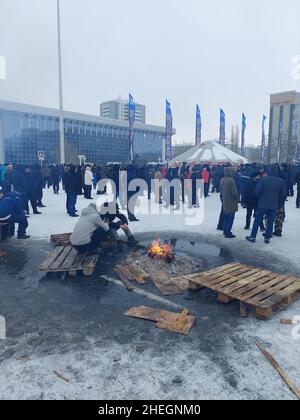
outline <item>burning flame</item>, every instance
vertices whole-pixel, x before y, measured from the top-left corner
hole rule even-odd
[[[169,244],[164,244],[162,243],[158,240],[154,240],[148,250],[148,253],[149,257],[156,259],[161,259],[165,258],[166,260],[171,261],[174,259],[173,247]]]

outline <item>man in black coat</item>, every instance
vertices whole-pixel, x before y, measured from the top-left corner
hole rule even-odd
[[[27,166],[28,167],[25,167],[24,175],[25,193],[26,194],[24,202],[25,209],[27,214],[29,215],[29,200],[32,206],[33,214],[37,215],[41,214],[37,209],[37,191],[34,173],[32,171],[31,167]]]
[[[257,185],[261,178],[261,175],[259,171],[252,173],[249,181],[244,191],[243,197],[243,201],[247,209],[246,223],[245,230],[249,230],[250,228],[252,215],[254,212],[254,217],[255,217],[257,209],[258,203],[258,198],[256,194],[255,193]],[[261,226],[260,225],[261,230],[264,230],[264,225],[262,221]]]
[[[245,238],[250,242],[255,242],[260,224],[266,215],[268,220],[267,229],[265,236],[265,243],[268,244],[273,234],[273,228],[277,210],[283,207],[287,196],[287,190],[284,182],[278,175],[278,167],[274,165],[269,167],[267,176],[262,178],[259,182],[255,191],[258,198],[258,208],[251,236]]]
[[[53,190],[54,194],[59,194],[60,174],[60,169],[57,165],[53,165],[51,168],[51,177],[53,185]]]
[[[70,217],[80,217],[75,213],[77,213],[76,206],[78,190],[78,178],[76,175],[76,167],[73,165],[69,165],[68,170],[64,177],[65,191],[67,196],[66,205],[67,211]]]

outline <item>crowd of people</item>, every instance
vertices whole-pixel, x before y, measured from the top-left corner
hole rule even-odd
[[[33,215],[40,215],[43,204],[43,190],[52,188],[55,195],[63,189],[66,195],[66,210],[68,215],[73,218],[79,217],[76,206],[78,196],[83,195],[86,200],[92,200],[93,187],[97,194],[105,194],[107,190],[99,187],[99,181],[106,179],[114,180],[116,197],[120,194],[119,175],[121,171],[127,171],[127,185],[134,179],[143,179],[148,187],[148,200],[153,192],[158,203],[163,204],[165,198],[161,187],[158,191],[152,191],[153,187],[152,180],[179,180],[181,184],[180,194],[171,189],[168,206],[180,207],[180,201],[192,207],[199,206],[197,184],[198,179],[203,181],[203,189],[201,193],[206,198],[215,193],[220,193],[221,205],[221,212],[217,229],[223,231],[225,238],[236,238],[232,232],[236,213],[241,206],[246,209],[246,218],[245,229],[250,230],[253,217],[252,233],[245,239],[251,242],[255,242],[259,228],[264,234],[266,243],[269,243],[273,235],[282,236],[283,223],[285,219],[285,203],[287,198],[295,196],[295,184],[297,188],[296,207],[300,208],[300,166],[291,164],[271,165],[250,164],[236,167],[229,164],[215,165],[180,164],[171,166],[156,164],[142,166],[133,164],[125,165],[114,164],[103,166],[93,164],[85,165],[13,165],[0,165],[0,223],[9,225],[8,237],[14,235],[14,225],[18,223],[18,239],[28,239],[26,232],[31,205]],[[117,240],[116,231],[122,228],[131,242],[133,238],[127,223],[138,221],[132,210],[128,211],[128,219],[117,210],[112,216],[105,215],[92,203],[83,213],[73,234],[73,245],[80,250],[91,250],[102,235],[108,232]],[[128,192],[128,200],[135,193]],[[190,191],[186,191],[186,185],[190,186]],[[189,184],[185,184],[185,180],[190,180]]]

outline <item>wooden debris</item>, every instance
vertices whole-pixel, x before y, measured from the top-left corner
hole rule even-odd
[[[293,325],[293,320],[286,320],[282,319],[280,322],[282,323],[280,324],[287,325]]]
[[[300,389],[296,387],[294,383],[292,382],[286,373],[281,367],[272,355],[272,354],[265,349],[258,343],[255,343],[273,367],[279,374],[280,376],[294,394],[300,401]]]
[[[170,280],[179,288],[184,291],[194,290],[198,290],[202,288],[201,286],[193,282],[193,275],[191,274],[187,275],[185,275],[177,277],[171,277]]]
[[[126,276],[123,272],[123,271],[116,267],[114,270],[117,275],[122,282],[124,284],[128,291],[132,292],[134,289],[134,288]]]
[[[132,308],[125,313],[126,316],[134,317],[135,318],[153,321],[157,323],[157,327],[168,331],[175,332],[180,334],[187,335],[193,326],[196,319],[194,316],[190,316],[188,310],[186,309],[180,314],[176,313],[143,306],[139,307]]]
[[[183,294],[183,290],[178,287],[171,281],[170,276],[166,273],[162,271],[158,271],[154,273],[151,273],[151,278],[155,285],[158,289],[160,292],[162,296],[167,296]]]
[[[196,319],[196,318],[189,316],[189,311],[185,309],[175,320],[165,321],[167,320],[158,321],[157,326],[158,328],[166,330],[171,332],[175,332],[184,335],[188,335],[189,332],[193,326]]]
[[[31,356],[27,356],[26,355],[22,356],[16,357],[16,360],[21,361],[27,361],[31,360]]]
[[[67,379],[61,374],[55,370],[53,370],[53,372],[56,376],[62,380],[67,383],[71,382]]]

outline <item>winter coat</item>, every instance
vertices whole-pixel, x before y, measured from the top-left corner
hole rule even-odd
[[[280,208],[282,208],[287,197],[287,190],[284,181],[280,178],[276,176],[266,176],[260,180],[256,188],[255,193],[258,198],[258,208],[272,210],[277,210]]]
[[[66,174],[64,179],[65,185],[65,192],[68,194],[78,194],[78,180],[76,175],[74,172],[70,172]]]
[[[201,174],[202,179],[204,182],[204,184],[209,184],[210,180],[210,173],[206,170],[208,169],[204,169]]]
[[[86,168],[84,178],[84,184],[87,186],[92,186],[93,184],[93,174],[90,168]]]
[[[17,215],[19,216],[24,215],[24,201],[19,193],[15,192],[12,192],[8,194],[7,193],[6,198],[9,199],[13,204],[13,215]]]
[[[70,240],[72,245],[75,246],[86,245],[90,243],[93,234],[98,228],[103,229],[104,233],[109,231],[109,225],[103,222],[97,210],[96,205],[92,203],[87,208],[82,211],[80,218],[71,236]]]
[[[258,198],[256,194],[255,193],[256,188],[258,184],[258,181],[256,181],[253,179],[251,179],[246,187],[245,192],[244,190],[243,203],[248,207],[246,208],[251,208],[256,209],[258,204]]]
[[[14,206],[12,200],[11,200],[5,196],[4,198],[0,199],[0,221],[2,221],[2,222],[7,220],[14,215]]]
[[[234,169],[230,167],[225,167],[225,177],[221,180],[220,189],[224,211],[225,214],[234,213],[238,212],[239,195],[234,177]]]

